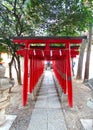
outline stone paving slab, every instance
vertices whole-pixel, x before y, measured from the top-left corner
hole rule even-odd
[[[32,122],[36,121],[35,122],[37,121],[42,122],[48,121],[47,120],[47,113],[45,108],[45,110],[43,109],[34,109],[31,119]],[[41,113],[42,113],[42,114],[41,115]]]
[[[27,130],[67,130],[62,111],[60,103],[58,99],[56,90],[54,84],[53,78],[52,76],[52,72],[50,71],[46,71],[45,73],[43,82],[40,90],[39,95],[37,98],[36,105],[35,103],[35,108],[32,113],[30,123]]]
[[[16,118],[18,116],[14,115],[5,115],[6,117],[6,122],[2,125],[0,126],[0,130],[9,130],[13,122]]]
[[[93,119],[80,119],[81,122],[85,130],[93,130]]]

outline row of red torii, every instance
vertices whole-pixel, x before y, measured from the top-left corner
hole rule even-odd
[[[27,102],[28,98],[28,90],[31,94],[32,93],[36,85],[36,84],[43,73],[44,69],[44,60],[49,60],[53,62],[53,70],[57,78],[64,93],[68,95],[68,103],[69,107],[73,107],[73,97],[72,78],[72,71],[71,58],[76,57],[79,53],[79,49],[80,45],[82,42],[82,40],[86,38],[85,36],[79,37],[69,37],[63,36],[65,37],[15,37],[13,38],[13,42],[16,44],[20,44],[21,47],[20,48],[17,52],[17,54],[23,56],[24,58],[24,74],[22,92],[22,102],[23,106],[25,106]],[[28,70],[30,70],[30,81],[28,79]],[[28,64],[30,58],[30,68],[28,68]],[[29,81],[29,85],[28,82]]]

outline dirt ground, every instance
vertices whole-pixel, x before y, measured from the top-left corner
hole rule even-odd
[[[74,103],[73,108],[69,108],[68,105],[67,100],[67,96],[65,95],[63,95],[63,98],[61,102],[62,106],[62,110],[64,114],[64,116],[68,130],[83,130],[82,123],[81,125],[80,119],[93,119],[93,109],[92,109],[87,106],[87,102],[90,97],[91,99],[91,90],[82,83],[82,81],[77,80],[73,79],[73,95]],[[21,93],[22,86],[18,86],[18,85],[12,89],[12,93],[10,94],[11,100],[10,99],[10,104],[6,109],[6,114],[17,115],[17,117],[11,127],[10,130],[27,130],[28,125],[30,121],[31,114],[34,108],[36,100],[32,101],[31,98],[30,94],[29,97],[29,99],[26,107],[24,107],[22,106]]]
[[[21,95],[22,97],[21,92],[21,87],[23,86],[16,86],[12,89],[12,93],[10,95],[11,99],[10,101],[10,105],[6,108],[6,112],[5,113],[9,115],[17,115],[17,117],[13,123],[10,129],[11,130],[26,130],[28,126],[30,120],[31,114],[35,104],[35,101],[31,101],[31,97],[30,96],[27,104],[27,106],[23,107],[22,104],[22,100]]]
[[[87,105],[88,100],[90,99],[92,95],[91,96],[91,91],[88,87],[84,85],[82,81],[74,79],[73,80],[73,99],[74,105],[73,103],[73,108],[69,108],[67,103],[64,99],[62,105],[64,115],[67,125],[68,130],[83,130],[84,128],[82,126],[80,119],[93,119],[93,109],[89,108]]]

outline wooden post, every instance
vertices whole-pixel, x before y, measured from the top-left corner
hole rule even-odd
[[[29,88],[29,92],[32,93],[33,87],[33,58],[34,57],[30,58],[30,81]]]
[[[27,101],[28,96],[27,92],[28,94],[28,65],[29,53],[29,49],[28,51],[29,47],[29,43],[26,43],[25,48],[24,52],[25,50],[24,60],[24,74],[23,83],[22,96],[22,102],[23,106],[25,106]]]
[[[66,46],[66,50],[67,54],[66,52],[67,56],[66,55],[67,59],[67,80],[68,94],[68,103],[71,108],[73,105],[73,94],[72,90],[73,92],[72,87],[72,75],[71,70],[72,72],[71,63],[71,56],[70,43],[67,43]]]

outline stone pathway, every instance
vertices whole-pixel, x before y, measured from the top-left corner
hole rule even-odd
[[[35,107],[32,113],[30,122],[27,130],[67,130],[63,114],[60,103],[58,99],[57,93],[55,87],[52,75],[52,72],[50,71],[45,71],[44,78],[39,94],[39,95],[36,102]]]

